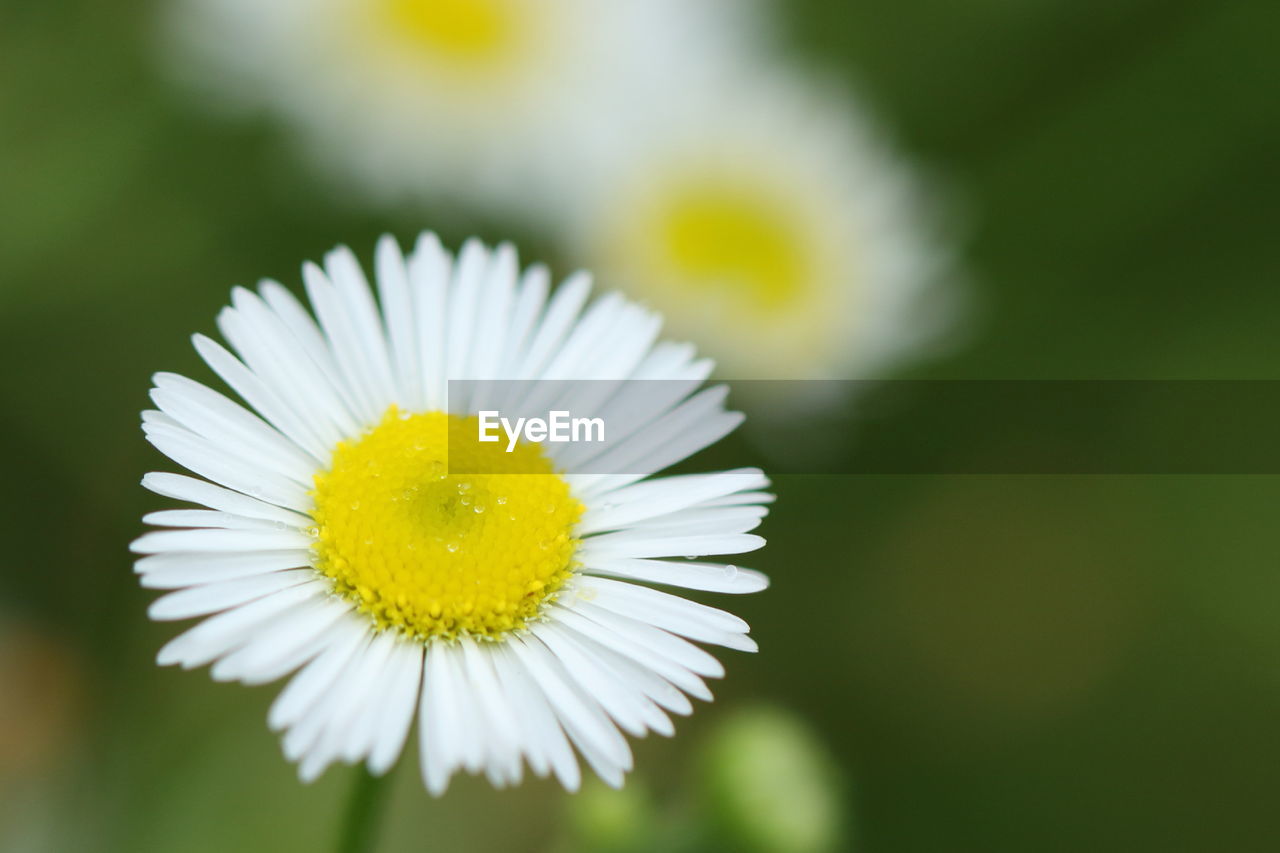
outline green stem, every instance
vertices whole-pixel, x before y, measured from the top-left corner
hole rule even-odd
[[[389,774],[377,778],[361,767],[354,782],[342,829],[339,853],[373,853],[378,834],[378,818],[385,801]]]

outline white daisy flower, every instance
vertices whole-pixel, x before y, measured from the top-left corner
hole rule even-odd
[[[239,0],[173,0],[168,13],[167,63],[179,77],[227,106],[269,109],[284,116],[328,177],[339,176],[377,202],[434,199],[444,192],[460,202],[546,207],[542,194],[560,185],[552,173],[577,159],[577,150],[628,111],[639,110],[739,48],[755,18],[742,0]]]
[[[664,312],[675,335],[695,335],[731,378],[742,379],[868,378],[934,335],[951,312],[953,294],[937,286],[941,254],[928,235],[914,182],[863,118],[843,101],[785,77],[750,83],[739,74],[711,93],[693,88],[673,106],[663,125],[619,134],[612,145],[596,147],[609,155],[583,167],[577,183],[569,244],[597,273]]]
[[[417,711],[422,774],[428,791],[439,795],[454,772],[484,773],[496,787],[520,782],[523,764],[576,790],[580,780],[575,749],[605,782],[618,786],[633,763],[626,734],[673,733],[670,715],[691,713],[690,697],[712,699],[704,679],[723,675],[721,663],[690,641],[754,652],[746,623],[729,613],[649,587],[649,583],[724,593],[758,592],[768,583],[758,571],[682,557],[744,553],[764,545],[751,531],[766,513],[768,480],[755,469],[647,478],[721,438],[742,420],[723,406],[724,387],[707,389],[646,412],[626,439],[609,447],[627,458],[626,474],[577,474],[562,470],[551,449],[583,446],[521,443],[509,454],[498,444],[484,474],[449,474],[445,438],[476,410],[446,399],[446,379],[670,379],[698,386],[712,368],[688,346],[657,341],[660,317],[611,293],[588,305],[590,280],[578,273],[549,295],[549,273],[539,265],[519,273],[514,248],[468,242],[455,260],[427,233],[406,260],[390,237],[376,247],[376,301],[354,255],[342,247],[302,272],[315,319],[280,283],[265,281],[256,293],[237,287],[217,323],[231,350],[200,334],[193,338],[197,351],[246,406],[179,374],[157,373],[143,427],[149,442],[194,474],[150,473],[142,483],[156,493],[202,507],[149,513],[144,521],[173,530],[146,533],[132,544],[143,586],[172,591],[152,603],[152,619],[203,619],[161,649],[160,665],[211,666],[213,678],[259,685],[296,673],[270,709],[269,722],[307,782],[335,761],[361,762],[378,775],[396,763]]]

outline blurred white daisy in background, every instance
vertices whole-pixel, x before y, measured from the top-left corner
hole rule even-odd
[[[751,533],[766,512],[768,482],[758,469],[647,478],[723,437],[742,417],[723,408],[724,387],[704,389],[653,407],[611,450],[627,458],[629,474],[585,475],[562,471],[545,445],[522,443],[510,454],[496,444],[485,474],[450,474],[445,451],[450,430],[473,424],[471,409],[445,399],[447,378],[668,379],[699,385],[712,370],[689,346],[657,341],[660,317],[611,293],[589,304],[590,279],[576,274],[550,294],[546,268],[520,270],[510,245],[490,251],[472,240],[454,260],[429,233],[406,260],[389,237],[377,246],[376,300],[353,254],[341,248],[302,272],[316,319],[280,284],[264,281],[257,294],[238,287],[217,322],[232,350],[197,334],[196,350],[247,406],[180,375],[158,373],[143,428],[155,447],[195,474],[151,473],[142,482],[154,492],[201,507],[152,512],[146,522],[173,529],[147,533],[132,544],[143,586],[171,591],[151,605],[153,619],[203,619],[162,648],[158,661],[190,668],[211,663],[214,679],[266,684],[298,670],[272,707],[268,720],[306,781],[335,761],[363,762],[377,775],[396,763],[417,711],[422,775],[431,793],[441,793],[456,770],[485,774],[497,787],[520,782],[523,764],[576,790],[581,779],[575,749],[604,781],[617,787],[633,761],[623,734],[673,733],[670,715],[691,713],[689,697],[712,698],[704,679],[723,675],[722,665],[690,640],[753,652],[747,624],[732,614],[648,587],[648,583],[725,593],[758,592],[768,581],[755,571],[683,557],[751,552],[765,541]]]
[[[541,213],[547,204],[542,193],[556,191],[558,169],[577,160],[576,146],[629,111],[645,113],[650,105],[735,53],[753,28],[755,2],[734,0],[230,0],[171,0],[166,21],[165,50],[172,70],[203,93],[234,107],[264,107],[283,116],[318,162],[325,177],[342,179],[377,202],[432,200],[443,193],[471,208],[492,204],[502,212],[523,206]]]
[[[826,96],[809,81],[739,74],[726,77],[711,92],[690,85],[660,117],[649,116],[643,128],[621,128],[609,143],[591,146],[599,159],[584,163],[573,183],[574,204],[567,237],[573,252],[604,278],[664,313],[674,334],[695,335],[728,377],[736,379],[876,378],[892,362],[934,338],[954,313],[956,293],[941,282],[945,256],[931,233],[929,209],[912,176],[849,100]]]

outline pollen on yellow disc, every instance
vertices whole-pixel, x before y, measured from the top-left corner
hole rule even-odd
[[[378,425],[360,438],[338,445],[329,470],[315,476],[316,568],[334,580],[335,589],[382,627],[420,638],[468,636],[494,639],[533,620],[570,576],[576,544],[572,531],[583,510],[537,444],[520,443],[508,454],[505,443],[477,444],[477,420],[438,412],[409,414],[392,407]],[[485,471],[479,474],[447,474],[450,462],[454,470]],[[449,435],[456,436],[454,456],[448,457]]]
[[[763,310],[771,310],[801,295],[811,273],[801,226],[771,194],[748,185],[696,183],[671,189],[657,205],[651,227],[673,272],[672,281],[695,287],[735,289]]]
[[[385,22],[402,40],[415,44],[430,54],[458,62],[483,63],[500,58],[512,44],[517,26],[510,0],[383,0]]]

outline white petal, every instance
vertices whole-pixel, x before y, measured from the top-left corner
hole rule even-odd
[[[375,775],[380,775],[391,768],[401,753],[411,725],[418,699],[422,674],[424,650],[419,642],[401,641],[393,652],[394,681],[385,698],[385,705],[368,761],[369,771]]]
[[[359,434],[363,421],[360,397],[348,385],[337,365],[333,352],[315,320],[299,300],[284,286],[272,280],[264,280],[259,285],[259,294],[275,314],[275,320],[289,333],[282,338],[288,345],[305,355],[316,372],[319,381],[313,384],[325,394],[327,408],[337,424],[348,435]]]
[[[155,387],[150,394],[158,407],[193,432],[215,442],[225,441],[252,450],[254,459],[308,486],[320,462],[260,418],[212,389],[180,375],[164,372],[153,375]]]
[[[531,630],[561,662],[568,677],[575,681],[583,691],[589,693],[619,725],[634,736],[643,737],[650,728],[669,734],[672,730],[670,722],[642,693],[620,679],[617,674],[606,667],[560,626],[548,622],[531,625]]]
[[[331,390],[302,349],[292,346],[289,333],[277,317],[258,296],[244,288],[235,288],[232,293],[233,307],[225,308],[217,315],[218,328],[248,368],[254,372],[324,446],[328,447],[340,440],[345,431],[340,424],[345,415],[344,408],[331,396]],[[322,462],[327,456],[316,456]]]
[[[629,557],[640,558],[734,554],[750,552],[762,548],[766,541],[758,535],[741,533],[682,536],[664,536],[641,530],[625,530],[586,538],[580,549],[580,559],[585,563],[608,558]]]
[[[420,765],[424,784],[431,795],[438,796],[446,790],[450,776],[461,761],[460,754],[456,750],[457,738],[452,717],[451,673],[443,664],[441,657],[444,653],[443,644],[435,643],[428,647],[425,655],[422,694],[419,706]]]
[[[329,349],[333,352],[336,368],[355,400],[358,410],[356,414],[364,425],[374,424],[385,409],[384,399],[379,396],[373,375],[373,368],[369,363],[355,322],[349,315],[342,297],[323,271],[312,262],[303,265],[304,284],[311,304],[318,318]]]
[[[205,336],[197,334],[192,339],[197,351],[208,365],[243,399],[283,434],[305,449],[315,458],[323,461],[329,459],[329,445],[316,435],[315,431],[301,418],[259,377],[220,345]]]
[[[768,513],[768,507],[757,505],[748,506],[711,508],[693,508],[652,518],[629,526],[628,530],[664,536],[683,536],[706,535],[717,533],[733,534],[749,532],[759,526],[762,520]]]
[[[623,682],[632,686],[657,705],[681,715],[690,715],[693,710],[692,704],[686,696],[669,681],[650,668],[640,665],[632,658],[615,651],[608,646],[592,639],[588,635],[565,627],[563,618],[559,624],[577,643],[597,659],[600,665],[614,672]],[[670,735],[675,731],[669,727],[663,734]]]
[[[573,750],[543,694],[531,681],[523,666],[503,644],[498,644],[493,650],[493,663],[500,682],[511,699],[513,707],[520,710],[514,717],[521,730],[525,753],[534,772],[541,777],[552,769],[566,790],[575,791],[579,785],[581,776]]]
[[[313,541],[309,536],[293,529],[257,530],[194,529],[190,530],[158,531],[145,534],[131,543],[130,549],[136,553],[153,554],[172,552],[199,552],[222,553],[246,551],[295,550],[310,548]]]
[[[661,643],[643,642],[650,637],[636,637],[642,629],[685,645],[692,650],[697,648],[665,632],[629,620],[633,630],[618,627],[621,619],[596,621],[581,612],[583,608],[573,609],[557,606],[551,611],[555,618],[579,633],[628,658],[689,694],[704,701],[711,701],[713,696],[702,680],[677,657],[663,655]]]
[[[395,650],[405,642],[395,632],[383,631],[375,639],[365,663],[368,670],[359,684],[350,685],[350,698],[344,703],[345,709],[341,717],[335,715],[326,738],[332,738],[335,757],[347,762],[355,762],[367,755],[372,748],[390,696],[395,690],[400,659],[395,655]]]
[[[272,593],[316,579],[315,573],[308,569],[301,569],[235,579],[197,586],[170,593],[154,601],[148,609],[148,617],[158,621],[178,620],[207,615],[243,605]]]
[[[478,379],[499,379],[498,371],[509,330],[510,314],[518,271],[518,261],[515,248],[509,243],[502,243],[494,252],[485,276],[480,295],[480,309],[477,314],[470,364],[471,374]],[[466,406],[469,411],[474,406]]]
[[[423,383],[420,391],[423,407],[429,410],[444,410],[446,402],[446,324],[448,305],[448,282],[451,276],[452,261],[433,233],[424,233],[419,239],[414,252],[407,263],[414,305],[414,316],[420,363],[420,375]]]
[[[361,266],[349,248],[341,246],[325,255],[325,268],[341,299],[363,356],[372,390],[379,409],[384,409],[396,400],[395,388],[385,332],[369,286]]]
[[[358,614],[352,612],[332,626],[332,639],[328,647],[293,678],[272,704],[268,717],[270,729],[280,730],[297,722],[315,704],[334,681],[361,644],[368,641],[371,631],[368,621]]]
[[[211,670],[211,676],[218,681],[236,680],[250,685],[270,683],[307,663],[326,650],[339,634],[331,628],[352,609],[349,603],[336,597],[317,596],[302,603],[278,617],[274,623],[259,630],[246,645],[216,662]]]
[[[537,328],[517,374],[512,378],[521,379],[532,379],[540,377],[546,365],[557,350],[577,317],[591,290],[591,279],[587,273],[576,273],[563,282],[552,297]]]
[[[456,751],[462,767],[472,774],[476,774],[484,770],[486,757],[485,726],[471,685],[466,678],[461,648],[437,643],[442,648],[439,657],[441,666],[450,673],[447,679],[451,689],[447,695],[451,703],[448,714],[452,717],[454,735],[457,740]]]
[[[523,273],[508,328],[503,357],[495,374],[495,378],[515,377],[524,361],[533,329],[545,303],[549,289],[550,277],[548,269],[540,264],[533,264]]]
[[[145,588],[174,589],[199,584],[216,582],[306,567],[310,564],[311,554],[309,550],[294,549],[290,550],[212,553],[208,552],[172,552],[145,557],[135,562],[135,571],[142,575],[141,583]]]
[[[577,599],[571,600],[563,606],[586,617],[608,630],[677,663],[693,672],[706,677],[719,678],[724,676],[724,666],[713,656],[689,642],[663,629],[628,615],[606,609],[594,603]]]
[[[313,502],[307,489],[294,481],[261,469],[240,458],[224,446],[215,444],[181,428],[159,423],[150,423],[143,426],[147,440],[168,457],[191,471],[236,491],[295,511],[308,512]]]
[[[464,676],[471,686],[482,716],[488,723],[484,726],[487,763],[505,783],[516,784],[520,781],[521,771],[520,731],[515,721],[510,696],[504,692],[493,669],[491,648],[480,649],[471,638],[463,638],[460,643]]]
[[[647,426],[643,432],[634,434],[629,440],[616,445],[593,462],[591,470],[645,475],[652,474],[684,459],[725,436],[743,421],[741,413],[724,411],[723,406],[727,393],[726,386],[717,386],[699,392]]]
[[[145,514],[142,519],[143,523],[155,526],[193,528],[199,527],[248,530],[279,529],[285,526],[279,523],[262,519],[248,518],[214,510],[165,510]]]
[[[685,561],[678,562],[646,559],[612,559],[589,564],[583,570],[588,574],[609,576],[720,593],[743,594],[758,592],[767,588],[769,584],[767,576],[753,570],[730,565]]]
[[[757,650],[756,643],[745,635],[748,628],[745,622],[726,612],[641,586],[607,579],[584,576],[578,580],[579,596],[604,608],[694,640],[720,645],[739,650],[753,652]]]
[[[465,242],[459,255],[449,289],[448,320],[444,374],[445,380],[478,378],[473,373],[471,361],[474,346],[476,319],[481,293],[481,284],[489,266],[489,253],[478,240],[470,239]],[[448,401],[450,412],[466,412],[466,406],[462,401],[453,399],[451,395]]]
[[[257,628],[287,609],[312,596],[326,592],[326,584],[317,581],[293,586],[231,610],[210,617],[168,643],[158,652],[157,661],[160,665],[180,664],[187,669],[206,664],[249,642]]]
[[[396,380],[396,402],[403,408],[413,411],[422,409],[420,365],[414,319],[414,311],[406,263],[397,242],[390,235],[384,235],[378,242],[375,254],[375,264],[378,293],[382,308],[382,319],[387,331],[390,355]]]
[[[307,782],[314,780],[331,760],[336,749],[336,744],[326,742],[326,736],[330,733],[335,716],[355,692],[354,688],[373,671],[367,664],[371,655],[378,655],[373,650],[377,636],[368,633],[325,689],[285,733],[281,741],[282,751],[287,759],[300,764],[298,771],[300,780]]]
[[[506,644],[519,659],[548,700],[565,731],[591,766],[606,783],[616,786],[621,784],[622,776],[632,765],[632,756],[626,741],[595,700],[584,694],[566,674],[557,659],[537,639],[512,636]]]
[[[607,498],[590,507],[578,527],[579,536],[601,531],[618,529],[652,518],[670,514],[745,490],[761,488],[769,484],[760,469],[747,468],[708,474],[680,475],[648,480],[611,491]]]
[[[211,483],[184,475],[164,472],[152,472],[143,476],[142,485],[149,490],[166,497],[198,504],[231,514],[281,523],[304,529],[312,523],[309,516],[288,510]]]

